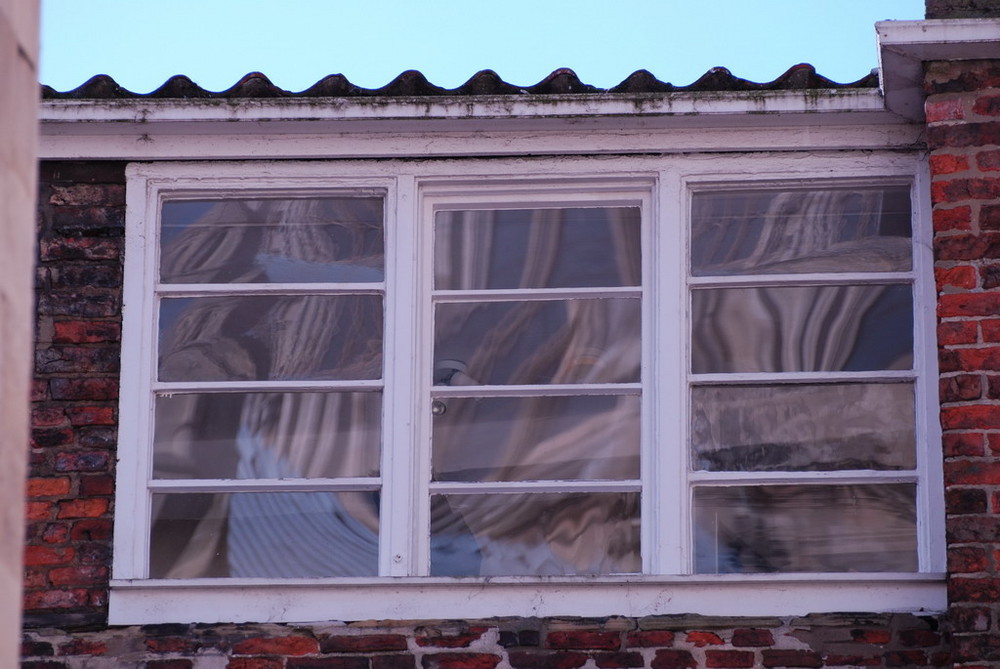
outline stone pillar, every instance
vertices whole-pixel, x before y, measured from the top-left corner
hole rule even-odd
[[[19,658],[20,602],[24,511],[24,481],[27,459],[29,375],[32,346],[32,269],[36,167],[38,83],[36,66],[38,50],[38,4],[36,0],[0,0],[0,121],[0,464],[0,604],[0,667],[14,667]]]

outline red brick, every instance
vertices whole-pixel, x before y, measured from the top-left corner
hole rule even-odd
[[[72,425],[76,426],[97,425],[115,425],[114,407],[91,406],[89,407],[72,407],[66,409],[66,414],[69,418]]]
[[[104,642],[84,639],[75,639],[59,646],[59,655],[89,655],[94,656],[105,655],[107,652],[107,646]]]
[[[948,573],[974,573],[987,571],[988,566],[988,558],[985,550],[979,547],[963,546],[953,546],[948,548]]]
[[[1000,578],[974,577],[967,577],[959,575],[953,575],[948,582],[949,602],[992,603],[1000,602]]]
[[[976,156],[976,162],[981,171],[996,171],[1000,170],[1000,150],[991,150],[989,151],[981,151]]]
[[[773,645],[774,641],[773,636],[770,630],[762,629],[737,629],[733,631],[732,645],[738,647],[761,647]]]
[[[227,664],[227,669],[284,669],[284,660],[273,658],[231,658]]]
[[[621,635],[617,632],[589,630],[550,631],[546,637],[546,646],[552,648],[569,649],[618,650],[621,646]]]
[[[938,293],[944,292],[949,288],[974,289],[977,285],[978,273],[976,268],[970,265],[960,265],[946,268],[935,268],[934,272]]]
[[[319,653],[319,644],[315,639],[302,636],[289,636],[287,637],[255,637],[243,640],[233,645],[233,653],[245,655],[279,655],[294,656]]]
[[[977,114],[983,115],[1000,116],[1000,95],[984,95],[975,100],[973,107],[973,111]]]
[[[981,327],[984,342],[1000,342],[1000,319],[988,319],[979,321],[980,329]]]
[[[976,321],[948,321],[939,323],[937,328],[938,344],[941,346],[947,346],[977,343],[979,329]],[[1000,327],[997,332],[1000,333]]]
[[[1000,144],[1000,122],[984,122],[982,123],[968,123],[949,125],[929,126],[927,134],[927,144],[933,150],[948,147],[957,148]]]
[[[157,653],[192,653],[197,650],[199,646],[191,640],[180,637],[165,637],[163,638],[149,638],[145,640],[145,647],[148,652]]]
[[[48,588],[49,584],[47,577],[48,570],[44,568],[37,568],[25,567],[22,585],[25,590]]]
[[[988,231],[993,230],[1000,230],[1000,205],[989,205],[985,204],[981,206],[979,213],[979,229]]]
[[[422,669],[494,669],[501,659],[498,655],[482,653],[437,653],[424,655],[421,659]]]
[[[975,514],[986,513],[987,509],[986,491],[976,488],[961,488],[953,487],[946,490],[946,513],[952,515]]]
[[[512,651],[508,652],[508,661],[514,669],[578,669],[588,662],[588,654],[576,651]]]
[[[88,599],[88,591],[84,589],[73,589],[67,590],[50,589],[42,591],[28,592],[24,594],[24,611],[51,609],[71,609],[86,606]]]
[[[996,316],[1000,311],[1000,293],[955,293],[938,296],[938,312],[941,317]]]
[[[54,503],[47,501],[29,501],[26,505],[26,519],[30,521],[46,520],[51,518],[54,507]]]
[[[114,322],[102,321],[77,321],[57,321],[53,323],[53,343],[60,344],[74,344],[112,342],[120,341],[120,325]]]
[[[939,351],[939,366],[941,373],[961,371],[1000,371],[1000,347],[990,347],[968,348]]]
[[[66,413],[62,408],[48,407],[33,407],[31,411],[31,425],[33,428],[46,427],[63,427],[67,425],[67,417]]]
[[[992,453],[995,454],[1000,455],[1000,434],[992,433],[987,436],[987,444]]]
[[[28,479],[26,493],[29,498],[66,495],[70,489],[70,479],[66,477],[58,478],[34,478]]]
[[[60,503],[57,518],[91,518],[98,517],[108,512],[109,506],[109,500],[101,498],[91,498],[87,499],[68,500]]]
[[[354,652],[397,651],[407,650],[407,641],[405,636],[396,634],[371,634],[367,635],[337,635],[325,637],[320,640],[320,648],[322,653]]]
[[[945,462],[945,477],[946,485],[1000,485],[1000,460],[980,460],[951,460]]]
[[[811,651],[799,650],[788,650],[768,649],[762,651],[763,667],[800,667],[815,668],[822,667],[822,658],[816,653]]]
[[[949,208],[935,207],[932,214],[933,222],[933,229],[938,232],[957,230],[969,230],[972,228],[971,221],[971,207],[964,205]]]
[[[951,120],[962,120],[964,117],[964,102],[962,98],[951,98],[953,99],[935,100],[928,99],[925,103],[925,112],[926,122],[927,124]]]
[[[945,457],[968,456],[980,456],[984,455],[984,439],[982,433],[968,432],[961,432],[957,433],[945,433],[942,438]]]
[[[71,547],[60,548],[44,546],[26,546],[24,553],[24,564],[28,566],[51,565],[62,565],[69,564],[73,559],[75,555],[75,550]]]
[[[705,666],[709,668],[752,668],[754,665],[754,653],[749,651],[708,650],[705,654],[706,662]]]
[[[935,154],[930,157],[930,167],[932,175],[937,175],[950,174],[967,170],[969,169],[969,161],[967,156],[950,154]]]
[[[722,639],[715,633],[704,631],[691,631],[686,633],[686,641],[700,648],[709,645],[720,645],[724,643]]]
[[[674,640],[674,632],[663,630],[647,630],[645,631],[634,631],[627,634],[626,641],[626,646],[631,647],[667,647],[672,645]]]
[[[87,237],[75,237],[71,238],[61,238],[39,241],[40,261],[81,260],[117,260],[121,255],[122,243],[121,239],[114,239]]]
[[[79,483],[79,487],[81,496],[104,496],[113,494],[114,490],[114,477],[107,474],[92,474],[78,477]]]
[[[597,667],[601,669],[626,669],[644,667],[644,660],[642,655],[637,652],[599,652],[593,654],[593,658]]]
[[[651,669],[695,669],[697,664],[690,652],[682,650],[661,649],[657,651],[654,658],[651,663]]]
[[[51,570],[49,576],[52,584],[57,586],[92,585],[106,584],[108,581],[108,570],[106,567],[90,565],[76,567],[56,568]]]
[[[107,400],[118,399],[118,380],[109,378],[75,379],[62,378],[50,380],[50,391],[54,400]]]
[[[69,526],[65,523],[51,523],[46,525],[41,534],[41,539],[45,542],[51,544],[63,544],[69,536]]]
[[[947,377],[939,379],[939,398],[942,403],[947,403],[979,399],[982,395],[982,380],[981,375],[965,374]]]

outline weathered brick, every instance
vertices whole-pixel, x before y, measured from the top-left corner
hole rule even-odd
[[[45,428],[43,429],[34,429],[31,433],[31,444],[33,448],[49,448],[66,446],[74,443],[75,439],[75,432],[70,428]]]
[[[372,669],[416,669],[416,661],[415,656],[408,654],[378,654],[370,657],[370,660]]]
[[[979,330],[977,322],[973,321],[946,321],[938,324],[937,330],[938,344],[942,346],[947,346],[977,343]]]
[[[48,589],[39,591],[26,592],[24,596],[24,607],[25,611],[52,609],[72,609],[86,606],[88,599],[88,591],[84,589]]]
[[[987,496],[984,490],[976,488],[949,488],[946,492],[946,513],[954,515],[972,514],[985,513],[987,510]]]
[[[147,651],[153,653],[194,653],[200,645],[191,639],[180,637],[166,637],[164,638],[147,638],[144,643]]]
[[[970,230],[972,226],[971,211],[971,207],[967,205],[949,207],[935,207],[932,214],[934,230],[939,232],[957,230]]]
[[[995,541],[1000,534],[1000,516],[991,515],[987,516],[967,515],[963,516],[951,516],[947,518],[946,529],[946,538],[949,543],[978,543]]]
[[[938,313],[942,317],[994,316],[1000,312],[1000,293],[957,293],[938,296]]]
[[[931,156],[929,161],[932,175],[937,175],[950,174],[968,170],[970,166],[968,157],[963,155],[949,154],[936,154]]]
[[[481,638],[487,628],[479,627],[461,631],[455,631],[447,633],[431,628],[424,628],[418,629],[415,639],[418,646],[424,647],[455,648],[467,647],[473,642]]]
[[[109,500],[102,498],[86,498],[82,499],[67,500],[59,503],[58,508],[57,518],[91,518],[100,516],[108,512],[109,506]]]
[[[976,99],[973,105],[973,110],[976,114],[994,116],[1000,116],[1000,95],[991,94],[993,95],[984,95]]]
[[[948,581],[949,601],[954,602],[985,603],[993,603],[1000,602],[1000,578],[980,577],[969,577],[961,575],[952,575]]]
[[[966,632],[985,631],[990,629],[992,624],[993,616],[992,610],[988,607],[984,606],[974,606],[960,605],[951,607],[948,614],[950,621],[954,628]]]
[[[81,237],[77,238],[42,239],[39,244],[40,260],[44,262],[84,260],[116,260],[121,257],[123,245],[120,238]]]
[[[585,664],[588,659],[588,654],[576,651],[555,651],[531,650],[529,651],[509,651],[508,656],[509,662],[514,669],[577,669]]]
[[[361,656],[341,656],[337,657],[320,658],[308,657],[298,657],[288,658],[285,665],[286,669],[369,669],[369,658]]]
[[[226,665],[227,669],[284,669],[284,659],[261,657],[236,657],[230,659]]]
[[[979,269],[980,283],[981,288],[985,290],[991,290],[1000,287],[1000,265],[992,263],[983,263]]]
[[[35,356],[35,370],[41,374],[64,373],[85,373],[116,372],[119,368],[119,351],[108,348],[82,347],[52,347],[36,351]]]
[[[60,586],[75,586],[104,584],[108,583],[108,568],[101,566],[87,565],[76,567],[54,568],[49,572],[49,578],[53,585]]]
[[[32,478],[28,479],[26,493],[29,498],[66,495],[70,489],[70,479],[66,477],[58,478]]]
[[[750,668],[754,667],[755,661],[754,653],[749,651],[723,650],[707,650],[705,654],[706,661],[705,666],[709,668]]]
[[[124,207],[116,206],[67,206],[53,207],[51,214],[51,221],[52,229],[61,235],[69,237],[77,236],[86,237],[121,237],[124,233]]]
[[[103,400],[118,399],[118,379],[108,378],[74,379],[66,378],[58,378],[50,380],[50,391],[53,399],[62,400]]]
[[[960,98],[953,98],[951,99],[927,100],[925,103],[925,117],[928,124],[944,121],[955,120],[960,120],[964,118],[964,101]]]
[[[962,459],[945,461],[945,479],[946,485],[1000,485],[1000,460],[988,459]]]
[[[54,652],[53,645],[49,642],[25,640],[21,641],[20,653],[22,657],[34,657],[53,656]]]
[[[925,648],[939,645],[941,642],[941,635],[930,630],[922,629],[905,629],[898,632],[898,638],[903,645],[909,647],[921,647]]]
[[[498,655],[483,653],[435,653],[424,655],[421,659],[422,669],[494,669],[501,659]]]
[[[98,656],[107,654],[107,644],[101,641],[91,640],[78,638],[59,646],[59,655],[85,655]]]
[[[629,632],[626,637],[626,647],[667,647],[672,645],[674,640],[674,632],[665,630],[642,630],[638,631]]]
[[[65,411],[72,425],[76,426],[99,425],[115,425],[115,408],[108,406],[87,406],[85,407],[68,407]]]
[[[643,667],[644,663],[643,656],[637,652],[598,652],[593,654],[595,665],[601,669],[625,669]]]
[[[59,205],[124,205],[125,188],[118,184],[74,184],[69,186],[51,185],[48,200],[48,204]]]
[[[245,655],[280,655],[295,656],[319,653],[319,643],[313,638],[301,636],[288,636],[286,637],[252,637],[233,644],[233,653]]]
[[[121,308],[121,297],[119,292],[113,291],[70,291],[64,290],[47,292],[37,295],[38,314],[45,316],[66,316],[84,318],[112,317],[119,315]]]
[[[52,407],[34,406],[31,410],[31,424],[33,428],[50,427],[64,427],[68,424],[67,413],[62,407]]]
[[[545,642],[547,647],[561,649],[618,650],[621,646],[621,635],[617,632],[590,630],[561,630],[547,633]]]
[[[891,634],[888,630],[882,629],[851,629],[851,637],[853,641],[866,644],[879,645],[883,645],[888,644],[891,640]]]
[[[991,150],[989,151],[980,151],[976,156],[976,163],[980,170],[985,171],[996,171],[1000,170],[1000,150]]]
[[[978,275],[977,268],[970,265],[960,265],[946,268],[940,267],[934,270],[937,288],[939,292],[945,292],[952,288],[972,289],[977,286]]]
[[[122,285],[122,270],[117,264],[106,264],[100,265],[89,263],[88,264],[76,265],[63,264],[49,269],[50,285],[52,289],[118,288]]]
[[[372,652],[399,651],[407,649],[407,641],[405,636],[397,634],[369,634],[365,635],[336,635],[320,638],[320,649],[322,653],[359,652]]]
[[[941,403],[947,403],[979,399],[982,395],[982,379],[981,375],[963,374],[939,379],[939,395]]]
[[[145,665],[146,669],[192,669],[193,665],[193,661],[189,659],[176,658],[174,659],[159,659],[147,661]]]
[[[51,544],[60,544],[65,543],[70,536],[70,531],[67,523],[47,523],[41,533],[40,538],[45,542]]]
[[[75,555],[75,550],[71,547],[61,547],[63,548],[44,546],[30,545],[25,547],[24,556],[24,564],[27,566],[50,565],[62,565],[69,564],[73,559]]]
[[[106,474],[93,474],[78,477],[80,494],[85,497],[96,496],[104,496],[113,494],[114,490],[114,480],[113,476]]]
[[[690,652],[683,650],[660,649],[662,650],[657,650],[654,658],[651,663],[651,669],[695,669],[698,665]]]
[[[1000,144],[1000,122],[980,122],[949,125],[933,125],[928,127],[927,140],[928,146],[933,150],[949,147],[956,148]]]
[[[94,452],[67,452],[58,454],[55,459],[54,467],[57,472],[89,472],[106,471],[110,463],[109,453],[105,452]]]
[[[948,569],[949,573],[975,573],[987,571],[988,566],[988,558],[985,550],[979,547],[967,546],[950,546],[948,549]]]
[[[978,220],[980,229],[985,231],[1000,230],[1000,205],[992,204],[983,204],[980,209]]]
[[[106,321],[57,321],[53,323],[53,343],[60,344],[73,344],[115,342],[120,341],[121,329],[119,323]]]
[[[762,650],[762,661],[764,667],[800,667],[815,668],[822,667],[823,662],[819,654],[812,651],[800,650],[770,649]]]
[[[732,645],[736,647],[763,647],[773,645],[774,641],[773,636],[770,630],[762,629],[734,629],[732,640]]]

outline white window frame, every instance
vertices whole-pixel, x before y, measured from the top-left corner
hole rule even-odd
[[[413,161],[132,163],[128,169],[123,343],[114,557],[109,619],[112,624],[175,622],[248,622],[568,615],[589,616],[694,613],[709,615],[795,615],[824,611],[936,611],[945,609],[943,520],[933,285],[926,164],[917,152],[839,152],[678,156],[575,158]],[[164,198],[220,195],[374,192],[386,195],[386,332],[397,332],[395,345],[385,351],[383,442],[383,455],[379,578],[308,579],[147,579],[150,453],[156,329],[154,292],[159,208]],[[914,359],[917,431],[919,573],[829,574],[691,574],[689,555],[691,480],[687,450],[688,318],[688,311],[687,237],[691,192],[704,188],[853,183],[910,183],[913,209]],[[440,208],[556,206],[585,204],[640,205],[643,225],[642,514],[643,574],[625,576],[448,578],[428,576],[428,514],[430,383],[431,218]],[[384,509],[417,510],[414,517]]]

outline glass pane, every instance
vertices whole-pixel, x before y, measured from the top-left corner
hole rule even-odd
[[[431,576],[558,575],[635,573],[641,570],[639,528],[639,493],[593,493],[589,494],[539,494],[439,495],[431,497]]]
[[[376,393],[217,393],[213,394],[179,394],[157,397],[153,458],[153,477],[190,479],[323,478],[379,476],[381,395]]]
[[[162,207],[160,272],[161,282],[170,283],[381,282],[384,278],[383,199],[376,197],[328,197],[285,199],[228,199],[165,202]]]
[[[435,358],[434,381],[435,385],[531,384],[638,382],[639,378],[640,348],[640,300],[631,298],[610,298],[482,303],[449,303],[437,305],[435,313]]]
[[[155,578],[245,577],[282,578],[377,575],[379,494],[372,492],[287,492],[154,494],[150,556],[150,577]]]
[[[160,305],[159,380],[164,381],[220,381],[312,379],[359,380],[380,378],[382,371],[382,343],[383,317],[382,298],[376,295],[306,296],[258,296],[163,298]]]
[[[692,197],[691,274],[698,276],[777,273],[905,271],[911,268],[911,217],[909,188],[905,186],[887,186],[878,188],[849,188],[814,190],[780,190],[697,193]]]
[[[912,299],[909,285],[782,286],[694,290],[692,294],[692,372],[699,373],[823,371],[854,371],[908,369],[912,366],[913,333]]]
[[[436,400],[433,424],[433,468],[435,481],[472,481],[638,479],[639,475],[639,422],[640,398],[636,396],[588,396],[582,397],[478,398],[451,398]]]
[[[703,487],[694,490],[694,525],[695,569],[697,573],[814,572],[912,572],[917,570],[915,492],[914,484],[885,484],[881,485],[798,485]]]
[[[692,451],[694,469],[714,471],[818,471],[852,469],[892,470],[915,468],[914,397],[911,384],[825,384],[815,385],[695,386],[692,390]]]
[[[441,211],[435,216],[435,287],[440,290],[620,286],[638,286],[641,278],[641,239],[640,210],[634,207],[556,209],[463,211]]]

